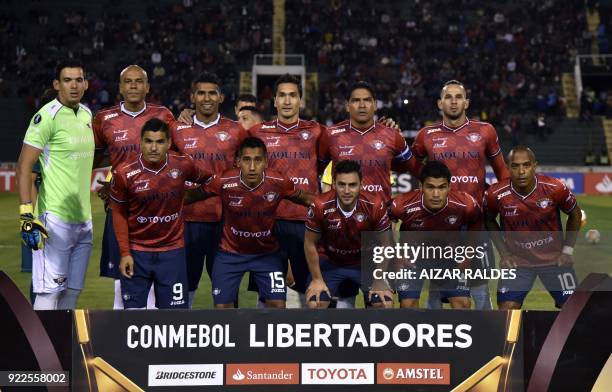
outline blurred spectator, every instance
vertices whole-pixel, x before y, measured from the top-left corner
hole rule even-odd
[[[606,166],[610,165],[610,161],[608,152],[607,148],[602,148],[598,158],[598,164],[601,166]]]
[[[585,166],[594,166],[596,162],[596,157],[593,151],[591,150],[590,150],[586,153],[584,161]]]

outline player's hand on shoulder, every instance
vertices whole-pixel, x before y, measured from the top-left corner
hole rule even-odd
[[[187,108],[182,110],[178,118],[178,121],[181,122],[185,124],[192,125],[193,123],[193,115],[195,114],[195,110]]]
[[[516,262],[517,261],[515,256],[510,253],[506,253],[506,254],[501,255],[500,262],[500,267],[504,269],[512,269],[517,267]]]
[[[132,257],[133,256],[127,255],[129,256],[122,256],[120,261],[119,270],[123,276],[127,278],[131,278],[133,276],[134,272],[134,261]]]
[[[379,122],[388,127],[391,128],[398,130],[402,130],[401,129],[398,122],[397,124],[393,119],[389,118],[387,118],[383,116],[384,117],[380,117]]]

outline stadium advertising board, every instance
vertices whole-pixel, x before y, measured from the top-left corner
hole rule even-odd
[[[92,383],[107,385],[133,385],[144,390],[154,386],[159,391],[176,391],[184,387],[207,386],[206,390],[222,390],[222,385],[250,385],[249,390],[321,391],[346,390],[346,385],[375,387],[379,391],[405,390],[406,385],[415,385],[430,391],[448,391],[464,383],[481,381],[492,371],[496,371],[498,382],[508,390],[521,390],[523,385],[522,344],[520,337],[521,312],[433,311],[426,312],[402,309],[387,311],[367,311],[359,310],[325,311],[291,310],[287,311],[257,310],[152,312],[148,311],[75,311],[77,339],[73,353],[73,386],[86,388]],[[483,373],[485,364],[491,369]]]
[[[16,183],[16,172],[13,168],[8,170],[0,170],[0,192],[17,192]],[[108,168],[102,168],[98,169],[94,169],[92,172],[91,191],[99,190],[100,186],[97,182],[99,180],[105,180],[106,176],[108,173]]]
[[[612,195],[612,172],[604,172],[600,173],[585,173],[585,186],[584,193],[591,195]]]

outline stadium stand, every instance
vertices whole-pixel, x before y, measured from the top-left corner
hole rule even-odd
[[[55,61],[65,56],[81,57],[90,73],[90,88],[84,100],[94,111],[117,101],[116,71],[129,63],[138,63],[148,70],[152,88],[150,99],[168,106],[175,114],[188,105],[187,86],[193,75],[209,69],[221,76],[227,98],[221,112],[231,113],[231,104],[239,89],[240,71],[250,71],[254,54],[279,52],[305,54],[308,68],[317,72],[319,91],[315,116],[321,123],[333,123],[345,118],[344,94],[351,81],[364,78],[373,81],[378,91],[379,113],[397,119],[405,130],[414,130],[439,117],[434,104],[442,81],[458,78],[468,86],[472,99],[471,116],[495,124],[504,147],[521,142],[533,144],[545,164],[581,164],[586,150],[599,151],[605,144],[602,121],[589,122],[591,116],[612,116],[612,86],[586,87],[581,97],[573,97],[564,87],[573,84],[573,57],[578,54],[605,54],[610,52],[610,2],[559,1],[489,2],[481,0],[415,2],[407,4],[386,0],[330,1],[307,0],[238,2],[234,0],[214,2],[193,0],[146,2],[134,0],[114,0],[85,4],[75,0],[57,0],[52,7],[40,1],[24,4],[14,0],[5,0],[0,15],[0,103],[6,131],[1,134],[0,161],[15,161],[19,148],[21,135],[42,91],[47,87]],[[277,31],[284,23],[284,36]]]

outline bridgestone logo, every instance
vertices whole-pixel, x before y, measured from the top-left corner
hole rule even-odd
[[[256,238],[267,237],[271,235],[271,230],[260,231],[256,232],[243,231],[235,229],[232,225],[231,230],[233,234],[239,237],[248,238]]]
[[[169,364],[167,365],[149,365],[148,378],[148,386],[191,386],[214,385],[223,385],[223,364]]]

